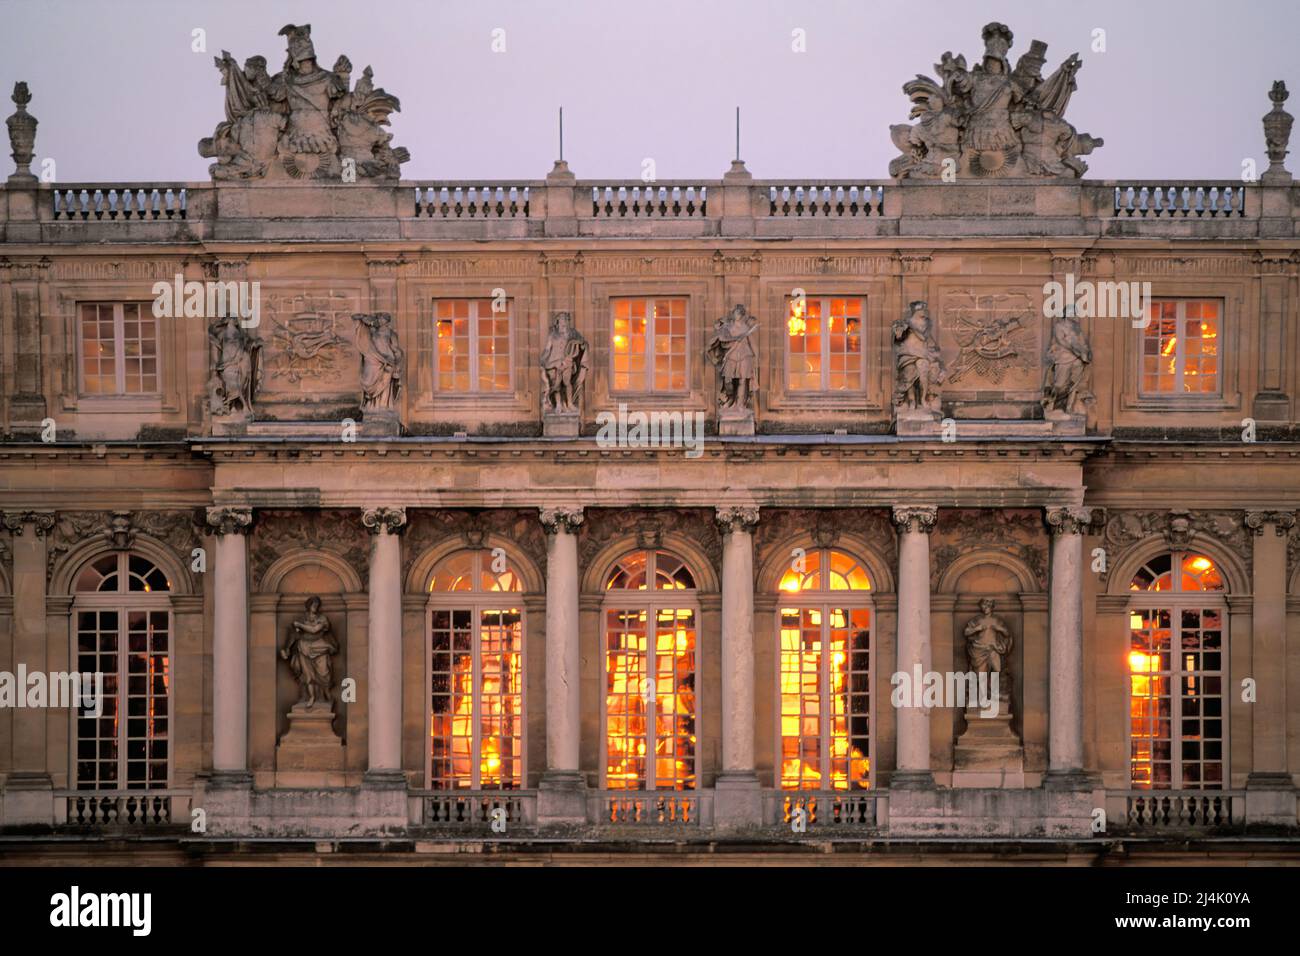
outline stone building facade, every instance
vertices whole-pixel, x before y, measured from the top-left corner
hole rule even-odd
[[[215,159],[212,183],[46,184],[30,174],[35,127],[24,86],[9,126],[18,168],[0,195],[0,513],[0,670],[21,674],[103,673],[100,716],[70,706],[0,706],[0,828],[239,835],[548,834],[581,825],[621,841],[661,832],[787,837],[793,831],[1004,838],[1296,828],[1300,737],[1300,191],[1283,164],[1290,124],[1277,91],[1265,127],[1271,166],[1256,182],[1107,182],[1081,178],[1094,138],[1057,129],[1074,77],[1009,63],[1010,31],[988,28],[983,63],[908,89],[922,121],[893,131],[903,153],[886,181],[759,181],[737,160],[719,181],[579,181],[561,161],[544,180],[479,184],[400,180],[405,153],[364,122],[397,104],[369,81],[315,66],[309,28],[288,28],[288,76],[224,62],[228,118],[200,148]],[[947,130],[965,89],[1007,96],[1015,122]],[[982,675],[1002,682],[991,720],[951,697]]]

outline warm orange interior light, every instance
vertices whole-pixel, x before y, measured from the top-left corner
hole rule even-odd
[[[1141,615],[1137,613],[1131,613],[1130,618],[1130,626],[1132,630],[1141,630],[1145,625],[1144,621]]]
[[[1212,562],[1207,558],[1203,556],[1198,556],[1189,561],[1189,567],[1194,571],[1198,572],[1203,572],[1209,569],[1213,566]]]
[[[788,320],[788,329],[790,336],[801,335],[805,333],[807,325],[804,317],[806,305],[803,299],[795,298],[791,300],[790,316]]]

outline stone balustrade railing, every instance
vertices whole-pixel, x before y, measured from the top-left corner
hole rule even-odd
[[[505,810],[505,826],[530,826],[536,824],[536,791],[487,791],[465,792],[433,791],[412,791],[411,796],[413,803],[412,824],[418,826],[444,827],[488,830],[499,817],[494,811]]]
[[[1175,791],[1135,790],[1126,792],[1126,823],[1129,828],[1166,830],[1211,828],[1232,826],[1243,822],[1245,792],[1238,790],[1179,790]]]
[[[1248,208],[1247,200],[1249,185],[1239,181],[1174,182],[1131,181],[1114,184],[1113,215],[1120,217],[1165,218],[1202,218],[1259,216],[1258,207]]]
[[[92,791],[62,790],[55,792],[56,804],[56,822],[64,825],[108,828],[117,827],[133,828],[177,824],[189,825],[190,820],[189,807],[192,794],[190,790],[138,790]]]
[[[647,183],[639,181],[612,181],[614,182],[580,183],[575,187],[575,207],[579,216],[608,219],[672,219],[676,218],[703,219],[708,217],[708,194],[710,189],[717,189],[720,184],[668,181]]]
[[[445,220],[504,219],[529,218],[533,211],[530,205],[531,193],[545,184],[538,182],[503,182],[495,185],[472,182],[419,182],[415,183],[415,217]]]
[[[824,218],[881,217],[885,215],[885,190],[893,185],[891,181],[861,181],[851,182],[810,180],[799,183],[777,182],[762,182],[755,184],[754,211],[755,217],[791,217]]]
[[[888,820],[888,796],[879,792],[764,791],[764,820],[770,825],[791,828],[802,810],[802,822],[809,828],[885,828]]]
[[[587,810],[588,822],[599,825],[690,826],[712,826],[712,791],[645,792],[644,791],[591,791],[587,797]]]
[[[132,220],[187,219],[189,210],[189,194],[196,186],[183,183],[164,183],[160,184],[126,184],[119,186],[108,186],[100,184],[80,184],[56,185],[48,190],[49,204],[48,218],[55,221],[64,220]]]

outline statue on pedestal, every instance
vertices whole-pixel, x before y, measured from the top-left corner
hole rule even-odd
[[[362,396],[361,406],[363,411],[396,412],[401,389],[402,369],[405,353],[399,342],[392,315],[384,312],[369,314],[353,314],[352,319],[358,323],[356,345],[361,355],[360,373]]]
[[[322,706],[332,709],[331,692],[333,684],[331,656],[337,654],[339,650],[328,619],[321,611],[321,598],[312,595],[305,603],[306,613],[304,617],[292,622],[285,644],[280,651],[280,657],[288,662],[300,688],[299,705],[306,704],[306,709],[314,709],[319,701]]]
[[[253,396],[259,382],[262,340],[242,326],[238,315],[230,314],[209,325],[209,339],[213,352],[213,371],[208,383],[210,411],[215,416],[226,416],[236,420],[248,420],[253,418]]]
[[[589,370],[588,347],[586,340],[574,327],[571,315],[567,312],[557,312],[554,316],[539,360],[545,377],[545,390],[542,401],[544,414],[574,414],[578,412],[584,383]]]
[[[752,413],[752,398],[757,388],[756,353],[750,338],[758,328],[758,321],[748,314],[745,305],[737,304],[726,317],[716,320],[714,334],[707,347],[706,354],[719,373],[718,407],[720,412]]]
[[[980,614],[967,623],[964,629],[968,659],[973,670],[978,674],[998,674],[1000,680],[1007,675],[1005,660],[1012,647],[1012,636],[1004,621],[993,613],[995,602],[991,599],[985,598],[980,601]],[[1009,692],[1009,685],[1003,684],[1001,694],[1005,697]]]
[[[939,386],[946,380],[946,371],[934,335],[926,301],[912,301],[906,315],[893,323],[892,330],[895,347],[896,379],[893,401],[897,413],[922,412],[932,416],[940,412]]]
[[[1051,343],[1047,354],[1050,365],[1044,370],[1043,395],[1041,401],[1047,418],[1075,417],[1085,414],[1084,404],[1093,401],[1092,393],[1085,387],[1092,360],[1092,353],[1086,337],[1074,313],[1073,307],[1066,307],[1061,315],[1053,319]]]

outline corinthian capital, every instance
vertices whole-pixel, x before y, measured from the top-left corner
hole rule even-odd
[[[900,533],[917,532],[928,534],[932,531],[937,521],[937,506],[902,506],[893,508],[891,519]]]
[[[206,508],[206,521],[209,532],[217,535],[236,534],[247,534],[251,529],[253,517],[251,508],[242,508],[223,506],[214,506]]]
[[[400,507],[381,507],[362,511],[362,524],[372,534],[398,534],[405,527],[407,519],[405,509]]]
[[[754,506],[721,506],[716,508],[715,519],[722,534],[726,535],[736,532],[749,532],[756,526],[759,520],[759,509]]]
[[[1054,535],[1069,534],[1082,534],[1087,530],[1091,523],[1092,518],[1089,509],[1078,507],[1049,507],[1046,511],[1045,518],[1050,533]]]
[[[1264,527],[1266,523],[1273,523],[1275,534],[1280,537],[1285,537],[1288,531],[1296,525],[1296,514],[1288,511],[1251,511],[1246,513],[1244,520],[1244,525],[1257,536],[1264,535]]]
[[[24,511],[26,512],[5,512],[3,518],[4,527],[16,536],[21,536],[25,525],[31,524],[37,537],[43,538],[53,529],[56,519],[55,512]]]
[[[575,533],[584,520],[584,513],[581,507],[544,507],[539,509],[539,518],[547,534],[568,533]]]

